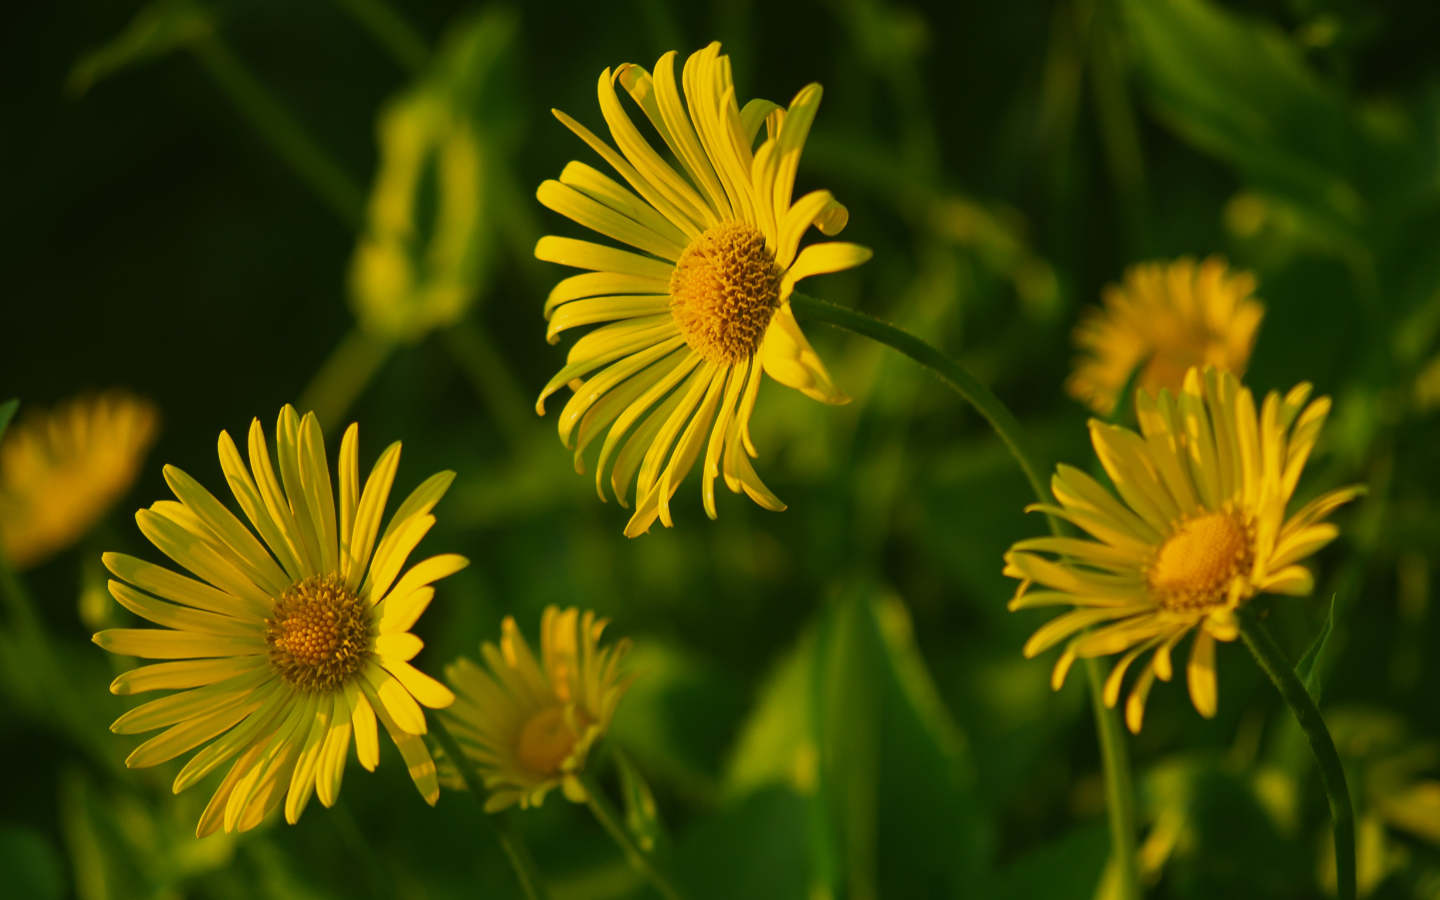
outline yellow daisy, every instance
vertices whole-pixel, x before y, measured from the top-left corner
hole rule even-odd
[[[1286,509],[1331,405],[1327,397],[1305,404],[1312,387],[1304,382],[1282,396],[1270,392],[1257,412],[1253,396],[1230,372],[1190,369],[1179,394],[1137,392],[1139,432],[1090,420],[1094,448],[1120,499],[1083,471],[1061,464],[1051,482],[1058,505],[1039,504],[1029,507],[1066,520],[1088,533],[1089,537],[1043,537],[1020,541],[1006,554],[1004,574],[1022,580],[1010,609],[1055,606],[1075,607],[1039,629],[1023,647],[1028,658],[1070,639],[1054,669],[1052,683],[1058,690],[1074,660],[1123,653],[1103,686],[1105,703],[1114,707],[1126,672],[1142,654],[1153,651],[1129,695],[1125,711],[1130,730],[1140,730],[1145,701],[1155,678],[1172,678],[1171,651],[1185,635],[1195,630],[1186,676],[1195,708],[1207,718],[1216,714],[1215,640],[1232,641],[1239,635],[1235,610],[1259,593],[1306,595],[1314,589],[1312,575],[1299,563],[1338,536],[1338,528],[1322,519],[1362,490],[1354,486],[1323,494],[1286,519]]]
[[[535,249],[537,258],[588,271],[559,281],[545,304],[550,342],[568,328],[605,322],[572,345],[566,364],[543,389],[536,407],[565,385],[573,390],[557,424],[563,442],[574,449],[577,472],[586,447],[608,426],[596,469],[596,489],[604,500],[604,471],[619,502],[626,506],[629,483],[635,481],[635,511],[625,530],[632,537],[647,531],[656,518],[670,527],[669,499],[703,452],[702,493],[706,515],[715,518],[714,479],[722,472],[727,487],[774,511],[785,506],[759,479],[748,460],[757,454],[748,429],[763,373],[823,403],[847,403],[801,332],[788,302],[795,284],[805,277],[852,268],[870,258],[869,249],[840,241],[799,247],[811,224],[828,236],[843,229],[849,214],[827,190],[817,190],[791,201],[799,158],[822,96],[819,84],[807,85],[785,109],[763,99],[737,103],[729,59],[715,42],[688,58],[677,82],[674,51],[661,56],[653,74],[632,63],[600,74],[599,105],[617,150],[563,112],[554,114],[617,172],[629,188],[584,163],[574,162],[537,190],[540,203],[628,249],[557,236],[542,237]],[[669,160],[655,150],[632,121],[616,92],[620,85],[671,153]]]
[[[1257,283],[1251,273],[1230,271],[1223,260],[1214,256],[1198,264],[1186,257],[1171,263],[1150,262],[1129,267],[1123,285],[1108,285],[1103,294],[1104,307],[1085,310],[1073,336],[1081,354],[1066,385],[1067,391],[1101,415],[1110,415],[1135,367],[1143,365],[1135,386],[1153,394],[1164,388],[1177,392],[1189,367],[1211,365],[1243,377],[1265,306],[1252,296]]]
[[[119,391],[72,398],[49,412],[25,417],[8,431],[0,448],[0,550],[13,565],[21,569],[37,564],[82,537],[133,483],[145,455],[155,438],[159,414],[150,402]]]
[[[429,477],[401,504],[382,533],[380,526],[399,462],[400,443],[387,448],[360,489],[357,425],[351,424],[341,441],[337,507],[319,424],[312,412],[302,418],[287,404],[277,422],[278,477],[258,419],[249,428],[249,468],[226,431],[219,435],[220,466],[253,531],[194,479],[170,465],[164,475],[178,501],[159,501],[135,515],[143,535],[191,576],[123,554],[105,553],[110,592],[121,605],[162,629],[109,629],[93,636],[96,643],[113,653],[167,661],[143,666],[116,677],[110,691],[125,695],[161,689],[178,692],[134,708],[112,723],[113,732],[129,734],[166,729],[138,746],[125,761],[129,767],[153,766],[205,744],[183,767],[172,785],[176,794],[233,759],[200,820],[196,834],[252,829],[284,800],[286,821],[296,822],[313,792],[329,807],[338,795],[352,736],[361,765],[372,771],[379,761],[377,718],[398,748],[421,795],[432,805],[439,795],[435,766],[423,740],[426,708],[444,708],[454,700],[448,688],[409,664],[423,645],[410,629],[434,595],[433,583],[468,564],[452,553],[428,558],[403,572],[407,558],[436,520],[430,512],[453,480],[453,471]]]
[[[488,670],[463,657],[445,669],[457,700],[444,716],[456,734],[458,745],[476,767],[490,793],[485,809],[495,811],[518,803],[522,808],[541,805],[547,793],[558,785],[573,802],[583,802],[587,797],[580,780],[590,748],[607,732],[614,711],[629,684],[620,667],[630,645],[627,639],[601,650],[598,643],[608,622],[589,611],[549,606],[543,611],[541,627],[541,656],[538,662],[511,616],[504,619],[499,647],[488,642],[480,648]]]

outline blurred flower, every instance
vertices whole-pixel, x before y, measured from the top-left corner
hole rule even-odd
[[[1074,339],[1081,353],[1065,388],[1100,415],[1110,415],[1135,367],[1143,365],[1135,385],[1153,394],[1163,388],[1178,391],[1190,366],[1213,366],[1243,377],[1265,306],[1252,296],[1256,279],[1247,272],[1232,272],[1220,258],[1212,257],[1199,264],[1187,258],[1170,263],[1144,263],[1128,268],[1123,286],[1108,285],[1103,294],[1104,309],[1087,308],[1075,330]]]
[[[534,249],[537,258],[589,271],[563,279],[545,303],[549,341],[570,327],[608,322],[575,342],[564,366],[543,389],[536,408],[564,385],[574,392],[558,420],[561,440],[574,448],[577,471],[585,448],[609,426],[596,469],[597,490],[604,499],[603,474],[613,459],[610,484],[622,506],[634,477],[636,508],[624,532],[632,537],[647,531],[656,519],[671,526],[669,499],[703,452],[702,496],[707,515],[715,518],[714,479],[723,472],[726,486],[775,511],[785,507],[754,472],[748,457],[757,455],[748,428],[763,373],[823,403],[847,403],[801,332],[788,302],[795,283],[808,276],[849,269],[869,259],[870,250],[840,241],[798,247],[811,224],[830,236],[842,230],[849,215],[827,190],[814,191],[791,203],[800,154],[822,97],[817,83],[801,89],[787,110],[761,99],[737,106],[729,59],[714,42],[688,59],[683,68],[684,107],[672,52],[659,58],[654,75],[631,63],[601,73],[598,88],[601,110],[620,153],[563,112],[555,115],[619,173],[631,190],[584,163],[574,162],[537,190],[541,204],[633,250],[556,236],[544,236]],[[614,87],[619,82],[679,162],[679,170],[652,148],[626,113]],[[762,124],[766,137],[752,154]]]
[[[1006,555],[1005,575],[1022,580],[1010,609],[1068,605],[1076,608],[1039,628],[1022,652],[1030,658],[1069,638],[1051,679],[1058,690],[1074,660],[1123,653],[1103,687],[1105,703],[1114,707],[1126,672],[1141,654],[1154,651],[1129,696],[1125,713],[1131,731],[1140,730],[1146,698],[1155,678],[1172,678],[1171,650],[1191,631],[1196,631],[1186,676],[1195,709],[1208,718],[1217,710],[1214,643],[1238,637],[1235,610],[1258,593],[1306,595],[1314,588],[1311,573],[1298,563],[1334,539],[1339,529],[1322,519],[1362,491],[1357,486],[1332,491],[1315,499],[1286,520],[1286,508],[1331,405],[1328,397],[1306,404],[1312,386],[1303,382],[1283,397],[1271,391],[1257,414],[1252,394],[1232,374],[1208,368],[1188,370],[1180,395],[1136,393],[1140,433],[1091,419],[1090,439],[1121,500],[1082,470],[1059,465],[1051,486],[1059,505],[1039,504],[1029,507],[1071,522],[1094,538],[1046,537],[1021,540]]]
[[[49,412],[26,417],[8,431],[0,448],[0,549],[14,566],[22,569],[40,562],[82,537],[133,483],[141,463],[156,434],[159,414],[149,401],[118,391],[70,399]]]
[[[445,91],[421,86],[391,103],[379,118],[380,169],[371,192],[368,228],[356,249],[350,272],[351,299],[363,328],[389,340],[414,341],[435,327],[450,325],[462,317],[478,290],[483,259],[482,185],[482,146],[469,120],[450,101]]]
[[[338,796],[352,734],[360,763],[372,771],[378,761],[377,717],[397,746],[421,794],[432,805],[439,796],[435,767],[421,735],[427,731],[422,705],[439,709],[454,701],[448,688],[408,664],[423,645],[409,630],[434,595],[432,583],[466,566],[466,559],[452,554],[429,558],[400,575],[407,558],[435,521],[430,512],[454,478],[446,471],[427,479],[400,505],[382,535],[379,527],[399,462],[400,443],[387,447],[360,490],[357,426],[352,423],[341,442],[337,512],[320,427],[312,412],[302,419],[287,405],[277,423],[279,481],[258,419],[249,431],[249,470],[227,432],[219,437],[220,464],[235,497],[260,539],[197,481],[170,465],[163,474],[179,501],[160,501],[135,515],[141,531],[163,553],[202,581],[124,554],[105,553],[110,592],[122,606],[163,629],[108,629],[93,636],[96,643],[113,653],[172,661],[143,666],[116,677],[110,688],[116,695],[174,688],[179,692],[134,708],[113,722],[111,730],[125,735],[166,728],[135,749],[125,761],[131,767],[155,765],[209,742],[184,765],[172,787],[177,794],[229,760],[235,759],[200,819],[196,834],[251,829],[284,800],[286,821],[296,823],[313,790],[328,807]]]
[[[541,658],[537,661],[511,616],[504,619],[499,647],[486,642],[480,649],[488,670],[463,657],[447,667],[446,675],[458,699],[444,717],[452,726],[462,750],[475,765],[490,793],[485,809],[495,811],[518,803],[521,807],[540,806],[549,790],[559,786],[571,801],[584,802],[586,795],[580,780],[590,748],[607,732],[614,712],[630,681],[619,672],[630,645],[627,639],[601,650],[598,643],[608,622],[589,611],[549,606],[543,612],[541,626]]]

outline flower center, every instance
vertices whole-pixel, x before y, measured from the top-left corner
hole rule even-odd
[[[532,715],[522,728],[516,743],[516,754],[521,767],[536,775],[546,776],[558,773],[563,762],[572,752],[578,736],[566,718],[564,708],[560,706],[550,706]],[[577,710],[575,714],[583,723],[584,715]]]
[[[770,251],[766,248],[763,234],[751,225],[731,222],[718,225],[706,230],[687,247],[676,264],[670,280],[671,313],[688,344],[710,362],[735,363],[748,359],[758,348],[779,302],[781,274]]]
[[[354,676],[369,655],[371,617],[369,607],[345,586],[339,577],[331,575],[310,577],[292,586],[276,602],[271,615],[266,621],[266,642],[271,666],[290,684],[303,691],[320,693],[334,691]]]
[[[1159,549],[1147,572],[1149,588],[1161,607],[1174,611],[1197,611],[1225,605],[1232,580],[1247,572],[1253,563],[1253,541],[1245,522],[1238,514],[1231,512],[1212,512],[1188,519],[1178,527]]]

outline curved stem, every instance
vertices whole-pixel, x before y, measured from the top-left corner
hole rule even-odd
[[[1034,494],[1044,503],[1047,499],[1041,467],[1036,464],[1034,454],[1028,447],[1020,424],[1000,400],[962,366],[927,343],[903,330],[863,313],[796,292],[789,299],[795,311],[872,339],[901,353],[932,372],[984,417],[1018,463]]]
[[[894,349],[932,372],[984,417],[1013,456],[1039,502],[1048,502],[1042,475],[1044,469],[1031,449],[1019,423],[1004,404],[960,364],[910,333],[860,312],[796,292],[789,301],[798,313],[845,329]],[[1087,659],[1084,666],[1090,685],[1107,792],[1107,807],[1112,839],[1113,864],[1119,868],[1122,897],[1129,900],[1140,897],[1135,837],[1137,830],[1133,788],[1123,734],[1117,713],[1102,702],[1100,673],[1096,661]],[[1047,514],[1048,527],[1057,535],[1063,533],[1059,522]]]
[[[582,775],[581,779],[586,795],[586,803],[597,820],[620,848],[632,868],[649,880],[658,892],[668,900],[679,900],[682,896],[668,876],[656,867],[652,858],[639,848],[621,822],[618,815],[590,775]]]
[[[364,195],[361,189],[341,167],[326,153],[305,129],[298,118],[275,97],[216,34],[207,34],[193,45],[192,49],[197,59],[238,109],[256,128],[272,148],[331,209],[346,224],[358,232],[364,228]]]
[[[1290,662],[1262,622],[1251,612],[1242,608],[1240,617],[1241,637],[1261,668],[1273,683],[1309,741],[1327,798],[1332,818],[1338,893],[1340,900],[1354,900],[1357,891],[1353,810],[1342,763],[1323,718]]]
[[[547,896],[535,864],[522,840],[506,819],[499,819],[483,809],[486,791],[480,778],[439,715],[428,718],[429,731],[452,762],[471,795],[482,808],[482,818],[491,827],[505,854],[528,900],[543,900]]]

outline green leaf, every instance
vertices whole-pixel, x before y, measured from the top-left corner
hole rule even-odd
[[[1203,0],[1122,0],[1125,27],[1134,59],[1154,110],[1176,131],[1199,148],[1235,165],[1252,183],[1282,196],[1336,235],[1357,243],[1366,203],[1355,183],[1355,162],[1362,143],[1359,129],[1340,94],[1316,77],[1291,39],[1274,27],[1245,20]]]
[[[0,404],[0,439],[2,439],[19,406],[19,399],[12,399]]]
[[[988,819],[979,809],[974,762],[967,740],[946,709],[913,640],[909,618],[902,604],[863,582],[838,595],[773,673],[739,739],[726,776],[727,793],[744,793],[783,783],[805,798],[812,891],[840,895],[873,893],[882,884],[887,897],[958,896],[988,871],[992,842]]]
[[[162,0],[139,10],[126,28],[104,45],[83,55],[73,66],[67,79],[66,90],[74,96],[81,96],[100,81],[124,69],[153,60],[190,44],[213,31],[213,23],[208,13],[197,5],[186,0]]]
[[[617,746],[612,749],[619,773],[624,805],[626,826],[635,838],[638,845],[647,852],[652,852],[666,843],[666,836],[652,791],[643,776],[636,767]]]
[[[1336,600],[1336,596],[1332,595],[1331,603],[1324,623],[1318,635],[1297,663],[1295,667],[1296,674],[1304,684],[1313,701],[1319,706],[1323,689],[1324,669],[1320,662],[1333,630]]]

